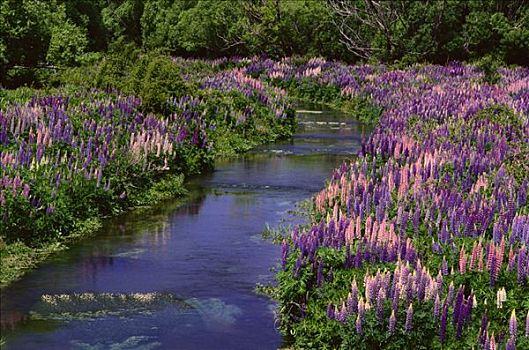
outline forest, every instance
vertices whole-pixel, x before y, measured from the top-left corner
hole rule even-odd
[[[525,0],[223,0],[0,0],[0,327],[1,349],[190,349],[509,349],[529,349],[529,2]]]
[[[106,52],[119,51],[129,46],[143,52],[158,51],[175,56],[205,58],[263,55],[273,58],[292,56],[320,56],[352,63],[364,60],[379,62],[409,64],[425,62],[443,64],[453,60],[466,61],[482,61],[487,64],[524,64],[529,56],[528,6],[526,0],[412,1],[372,1],[266,0],[108,0],[3,0],[0,9],[0,72],[2,86],[10,87],[26,84],[43,84],[50,72],[44,68],[61,68],[86,64],[99,60]]]

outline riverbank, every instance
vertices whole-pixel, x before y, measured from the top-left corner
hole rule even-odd
[[[354,97],[367,94],[383,112],[375,129],[355,160],[336,169],[327,186],[314,197],[311,210],[311,225],[294,229],[282,242],[282,270],[277,274],[278,286],[270,292],[279,303],[281,330],[293,348],[353,348],[357,349],[446,348],[463,348],[478,343],[485,349],[496,343],[511,348],[527,348],[529,341],[525,329],[529,326],[527,234],[528,203],[527,199],[529,139],[528,69],[499,69],[501,79],[495,84],[488,83],[483,72],[472,66],[454,63],[447,66],[423,66],[394,71],[375,66],[342,67],[322,61],[314,63],[308,74],[315,83],[325,84],[329,81],[347,81],[341,92]],[[269,70],[276,76],[296,76],[297,67],[272,64]],[[348,75],[351,71],[361,72],[352,81]]]
[[[23,89],[14,91],[1,91],[1,155],[3,174],[0,199],[2,203],[0,213],[3,223],[0,233],[0,254],[2,261],[0,284],[6,285],[54,253],[67,248],[71,243],[96,231],[101,219],[117,215],[133,208],[149,205],[185,194],[183,178],[210,171],[216,158],[238,155],[258,145],[289,137],[294,129],[293,113],[288,104],[285,92],[245,75],[243,71],[233,67],[217,68],[215,62],[200,62],[204,67],[191,78],[184,66],[198,64],[194,61],[174,61],[156,57],[143,63],[148,67],[162,65],[174,80],[167,81],[167,76],[151,76],[145,81],[162,90],[163,102],[149,90],[137,90],[142,96],[126,95],[113,88],[89,88],[70,81],[59,87],[42,90]],[[126,88],[130,81],[116,79],[115,86]],[[111,74],[101,75],[109,82]],[[187,80],[181,80],[184,73]]]
[[[292,138],[259,146],[238,157],[226,157],[215,162],[215,171],[191,177],[186,184],[190,194],[180,206],[169,200],[139,213],[134,211],[105,221],[102,229],[90,239],[82,240],[47,261],[42,267],[0,291],[2,307],[0,315],[7,349],[59,348],[80,346],[109,348],[127,345],[134,347],[153,347],[157,343],[160,348],[250,349],[257,344],[264,348],[275,349],[283,344],[274,321],[275,302],[254,293],[255,282],[266,284],[274,280],[274,271],[269,268],[279,261],[280,251],[274,244],[261,238],[261,230],[267,224],[274,227],[281,222],[292,223],[300,218],[290,213],[297,203],[309,197],[323,187],[325,178],[332,170],[359,150],[363,134],[369,134],[370,128],[337,111],[324,109],[314,113],[299,113],[296,117],[299,125]],[[138,305],[132,296],[152,294],[168,296],[164,300]],[[189,300],[194,307],[184,310],[165,300]],[[110,294],[125,297],[117,303],[103,296]],[[313,110],[317,106],[298,106],[300,110]]]

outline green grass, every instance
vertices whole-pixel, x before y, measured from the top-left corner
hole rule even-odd
[[[75,229],[67,235],[50,239],[33,242],[31,246],[21,241],[7,244],[0,238],[0,286],[6,286],[19,279],[29,271],[35,268],[53,254],[66,250],[72,244],[77,241],[88,237],[96,233],[102,227],[102,219],[95,217],[86,220],[78,222]],[[151,187],[144,191],[136,194],[133,201],[134,206],[128,209],[140,207],[149,207],[161,202],[170,198],[181,197],[186,195],[187,191],[184,187],[184,175],[169,175],[154,183]]]
[[[15,281],[47,259],[50,255],[67,249],[69,244],[75,241],[86,237],[96,232],[101,226],[101,220],[97,218],[93,218],[88,220],[77,223],[75,230],[71,232],[68,236],[46,241],[35,242],[34,246],[30,246],[21,241],[7,244],[0,239],[0,286],[3,287]]]

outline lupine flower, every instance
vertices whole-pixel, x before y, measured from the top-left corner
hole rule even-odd
[[[496,350],[496,342],[495,337],[493,332],[490,338],[489,345],[489,349],[492,350]]]
[[[298,259],[297,257],[295,265],[294,276],[297,278],[299,276],[302,264],[302,260],[301,256],[298,256]]]
[[[482,317],[479,335],[478,336],[479,344],[482,346],[480,347],[484,347],[486,340],[487,342],[488,324],[488,319],[487,314],[483,314]]]
[[[458,323],[461,317],[464,298],[463,288],[461,286],[458,290],[454,304],[453,317],[453,321],[455,327],[457,323]]]
[[[376,316],[377,320],[379,323],[383,323],[384,312],[384,308],[385,294],[383,290],[384,289],[380,289],[377,296],[376,303]]]
[[[412,328],[413,314],[413,304],[410,304],[406,312],[406,319],[405,326],[405,330],[409,332]]]
[[[356,313],[358,310],[358,289],[356,281],[356,279],[353,279],[351,291],[350,305],[349,305],[351,313]]]
[[[282,268],[285,269],[289,252],[289,245],[285,238],[282,243]]]
[[[329,304],[327,308],[327,317],[332,320],[335,319],[334,306],[331,304]]]
[[[434,302],[434,306],[433,310],[434,318],[437,319],[439,318],[440,309],[441,305],[439,294],[436,294],[435,300]]]
[[[497,308],[501,309],[503,307],[503,303],[507,301],[507,296],[505,288],[501,288],[497,291],[497,295],[496,302]]]
[[[517,320],[515,311],[513,308],[509,322],[509,331],[512,339],[516,339],[517,335]]]
[[[454,296],[454,285],[452,280],[449,286],[447,295],[446,299],[447,303],[451,304]]]
[[[446,333],[448,318],[448,304],[445,300],[442,311],[441,316],[440,325],[440,329],[439,338],[441,343],[444,343],[446,338]]]
[[[362,325],[362,320],[360,316],[360,314],[358,314],[356,318],[355,326],[356,330],[356,332],[358,335],[362,335],[363,334]]]
[[[495,254],[492,254],[492,255],[489,266],[490,281],[490,285],[493,286],[494,286],[497,279],[497,275],[498,265],[497,259]],[[492,248],[491,251],[493,250]]]
[[[392,309],[391,314],[389,319],[388,330],[390,335],[394,334],[396,325],[396,320],[395,311],[393,310]]]
[[[466,256],[464,246],[464,244],[461,248],[460,252],[459,261],[459,270],[460,274],[465,274],[466,270]]]
[[[442,274],[446,276],[447,274],[448,276],[448,264],[444,256],[443,255],[443,259],[441,268]]]
[[[365,304],[362,297],[361,296],[358,306],[358,316],[360,316],[362,320],[364,319],[365,315],[365,311],[366,309]]]

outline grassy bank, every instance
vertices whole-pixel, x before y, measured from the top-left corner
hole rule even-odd
[[[18,279],[26,273],[36,267],[53,254],[59,254],[73,244],[80,240],[85,239],[97,233],[102,227],[103,220],[110,217],[99,217],[95,216],[87,219],[76,221],[75,225],[69,233],[45,240],[38,240],[28,243],[19,240],[9,244],[0,240],[0,262],[2,266],[0,276],[0,286],[5,286]],[[129,210],[136,210],[157,205],[157,204],[170,199],[186,200],[187,191],[184,185],[184,175],[173,175],[162,179],[140,193],[136,194],[130,207],[122,209],[117,215]]]
[[[524,68],[499,70],[500,79],[494,84],[488,82],[484,73],[476,67],[454,63],[447,66],[418,66],[403,70],[392,70],[378,66],[344,67],[336,63],[320,61],[300,70],[296,65],[270,62],[261,74],[278,77],[298,76],[300,80],[310,79],[323,85],[323,92],[328,80],[345,82],[340,91],[353,97],[368,97],[382,112],[370,139],[364,144],[358,158],[336,169],[327,186],[314,197],[310,210],[311,224],[293,229],[282,241],[282,266],[277,275],[278,287],[264,290],[279,301],[279,327],[293,348],[308,349],[354,348],[359,349],[455,349],[500,347],[509,349],[529,347],[529,258],[528,254],[529,212],[528,192],[529,110],[529,71]]]
[[[212,169],[215,158],[236,155],[257,145],[290,136],[294,128],[293,113],[289,106],[285,92],[248,76],[233,63],[212,61],[178,60],[162,56],[144,57],[140,55],[132,63],[112,57],[85,67],[62,73],[51,80],[49,87],[43,90],[24,89],[13,91],[2,90],[0,122],[2,127],[0,138],[3,176],[0,196],[2,225],[0,230],[2,267],[0,280],[3,285],[17,278],[51,254],[65,248],[73,241],[95,231],[101,219],[118,214],[135,207],[154,204],[162,200],[184,195],[183,178]]]

